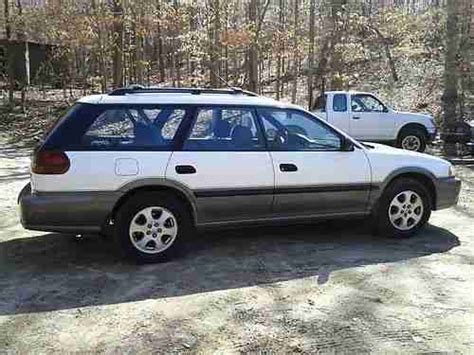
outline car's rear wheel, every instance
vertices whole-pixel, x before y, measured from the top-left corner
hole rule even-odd
[[[407,178],[401,178],[396,180],[388,186],[381,196],[376,213],[376,223],[378,234],[385,236],[399,238],[405,238],[410,237],[426,224],[430,216],[432,207],[429,192],[424,185],[415,179]]]
[[[424,152],[426,148],[426,136],[424,132],[420,129],[413,128],[409,128],[403,130],[400,134],[398,141],[398,147],[407,150],[420,152]]]
[[[116,237],[122,250],[126,256],[139,263],[151,263],[167,261],[176,256],[183,248],[183,242],[189,235],[192,229],[192,222],[186,205],[178,198],[172,194],[164,192],[152,192],[139,193],[128,200],[120,207],[116,217],[117,231]]]

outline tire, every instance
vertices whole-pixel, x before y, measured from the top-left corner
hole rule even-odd
[[[191,215],[186,205],[172,193],[162,192],[144,192],[133,196],[122,205],[116,214],[116,238],[120,248],[127,258],[141,264],[163,262],[168,261],[177,256],[184,248],[185,241],[192,234],[193,226]]]
[[[400,178],[391,183],[384,191],[375,210],[378,212],[373,216],[377,234],[392,238],[407,238],[412,236],[421,228],[426,224],[430,217],[432,208],[430,194],[423,184],[414,179],[408,178]]]
[[[426,148],[426,144],[427,140],[426,135],[421,129],[413,128],[402,129],[397,142],[397,146],[402,149],[420,152],[424,152]]]

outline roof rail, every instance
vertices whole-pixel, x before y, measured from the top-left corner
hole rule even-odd
[[[179,93],[196,95],[203,94],[226,94],[237,95],[237,94],[249,96],[258,96],[257,94],[237,87],[224,88],[220,89],[208,88],[183,88],[161,87],[146,87],[139,85],[131,85],[131,86],[116,89],[110,92],[108,95],[113,96],[119,96],[128,94],[143,93]]]

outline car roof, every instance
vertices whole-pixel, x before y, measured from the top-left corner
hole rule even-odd
[[[371,92],[358,91],[354,91],[350,90],[351,91],[326,91],[323,93],[328,94],[358,94],[371,95],[375,95],[375,96],[377,95]]]
[[[248,96],[244,94],[227,94],[203,93],[198,95],[189,93],[140,93],[136,92],[131,94],[115,95],[104,94],[85,96],[77,101],[81,103],[100,104],[175,104],[180,105],[188,104],[211,105],[231,105],[254,106],[260,106],[282,108],[293,108],[302,109],[299,106],[279,101],[263,96]]]

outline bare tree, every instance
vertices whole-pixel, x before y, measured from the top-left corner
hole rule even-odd
[[[251,42],[248,52],[248,57],[247,62],[248,68],[249,90],[256,92],[259,92],[258,71],[258,47],[256,31],[257,26],[257,22],[258,0],[250,0],[248,14],[249,22],[254,30],[254,35]]]
[[[299,0],[294,0],[294,17],[293,50],[293,80],[292,95],[291,102],[294,103],[296,102],[299,67],[298,38],[298,31],[299,25],[298,27],[299,16],[298,18],[299,12]]]
[[[120,0],[113,0],[112,4],[113,18],[114,16],[113,33],[112,32],[113,40],[113,83],[114,87],[121,87],[123,84],[123,24],[123,8],[121,4]]]
[[[276,99],[279,100],[281,95],[282,87],[282,82],[281,78],[282,74],[282,70],[284,66],[284,60],[282,56],[282,52],[284,52],[284,43],[283,36],[285,29],[285,0],[279,0],[278,15],[279,20],[278,23],[278,35],[279,33],[277,49],[278,50],[276,70],[276,84],[275,88],[276,94]]]
[[[4,10],[5,26],[6,42],[7,40],[6,49],[7,66],[8,84],[8,97],[9,109],[12,109],[14,105],[14,93],[16,78],[15,80],[14,61],[14,48],[12,40],[12,35],[10,17],[10,9],[9,0],[4,0]]]
[[[450,125],[456,121],[457,86],[458,84],[457,61],[458,47],[458,30],[457,26],[458,18],[457,0],[447,0],[447,4],[446,43],[445,65],[444,78],[444,92],[442,97],[443,109],[443,123],[445,127]]]
[[[309,25],[309,35],[308,58],[308,108],[312,110],[313,104],[313,98],[314,84],[313,80],[314,60],[314,52],[315,30],[315,0],[310,0]]]
[[[220,25],[221,21],[220,16],[220,4],[219,0],[211,0],[211,4],[212,22],[209,32],[210,36],[209,41],[209,53],[210,61],[209,65],[210,71],[210,83],[212,87],[218,87],[220,83],[220,54],[221,56],[219,36],[220,32]]]

